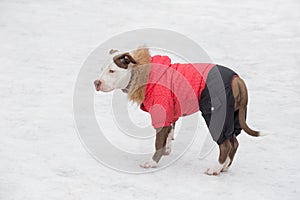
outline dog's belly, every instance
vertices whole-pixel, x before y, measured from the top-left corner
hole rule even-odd
[[[190,115],[195,113],[199,111],[199,99],[195,99],[190,99],[178,101],[175,101],[175,115],[178,116],[182,117]]]

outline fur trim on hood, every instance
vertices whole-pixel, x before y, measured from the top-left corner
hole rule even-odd
[[[151,68],[151,63],[150,65],[151,60],[151,56],[149,52],[149,49],[145,47],[141,47],[132,52],[131,54],[138,64],[135,64],[132,69],[132,74],[129,88],[128,92],[128,96],[129,100],[130,100],[139,104],[139,105],[144,101],[145,97],[146,87],[149,76],[149,75]]]

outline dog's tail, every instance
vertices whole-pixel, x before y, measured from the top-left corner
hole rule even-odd
[[[257,137],[261,135],[259,131],[252,130],[247,124],[246,121],[246,112],[248,101],[248,97],[247,88],[245,83],[241,78],[237,77],[238,85],[240,96],[240,100],[239,105],[240,103],[239,112],[239,122],[242,129],[247,133],[252,136]]]

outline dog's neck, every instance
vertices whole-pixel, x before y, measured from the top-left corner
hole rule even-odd
[[[127,86],[125,88],[121,89],[122,91],[123,92],[128,94],[129,90],[131,85],[132,79],[133,74],[131,72],[131,76],[129,81],[128,82]]]
[[[148,49],[146,48],[139,48],[132,53],[133,58],[137,61],[138,64],[137,64],[132,67],[131,76],[130,80],[129,80],[128,84],[122,91],[128,94],[128,98],[132,101],[137,103],[140,104],[144,101],[145,98],[146,88],[151,68],[151,63],[150,65],[151,60],[151,56]]]
[[[140,66],[133,69],[131,73],[131,78],[126,88],[125,87],[122,91],[128,94],[128,99],[139,104],[141,104],[144,100],[145,98],[146,88],[148,80],[151,67],[150,63],[146,65]]]

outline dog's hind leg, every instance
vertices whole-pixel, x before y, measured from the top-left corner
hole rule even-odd
[[[220,149],[218,164],[217,164],[213,167],[206,170],[208,171],[204,172],[209,175],[219,175],[222,170],[226,168],[227,168],[231,161],[230,157],[229,156],[230,153],[232,148],[232,144],[231,144],[230,140],[224,140],[226,141],[219,145],[219,151]]]
[[[232,145],[232,146],[231,150],[229,154],[230,162],[228,166],[224,168],[223,168],[222,172],[226,172],[231,165],[233,161],[235,155],[237,151],[239,144],[235,134],[233,134],[233,136],[230,140],[230,141]]]
[[[230,166],[232,164],[233,160],[238,148],[239,144],[239,143],[237,139],[235,134],[233,134],[233,136],[231,140],[232,146],[232,148],[229,154],[229,156],[231,160],[230,164],[228,165]]]

